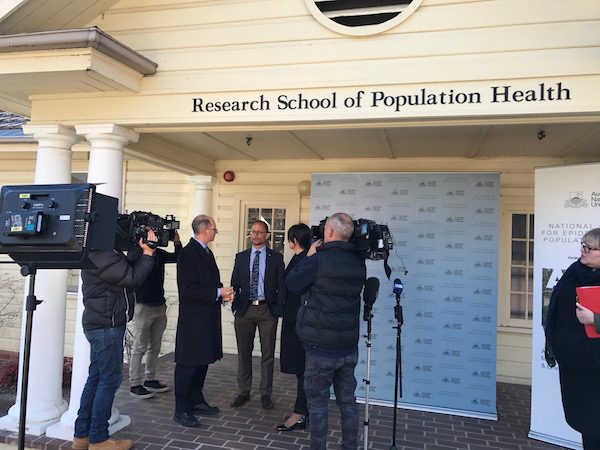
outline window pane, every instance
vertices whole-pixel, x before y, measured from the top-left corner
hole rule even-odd
[[[284,232],[276,232],[274,233],[273,234],[273,247],[272,245],[273,250],[283,254],[284,251],[284,244],[285,246],[284,237]]]
[[[257,220],[259,220],[259,209],[257,208],[249,208],[248,211],[248,216],[247,229],[250,230],[252,223],[253,223]]]
[[[527,318],[528,320],[532,320],[533,318],[533,294],[528,294],[527,297],[528,304],[527,305],[527,311],[528,309]]]
[[[274,228],[273,227],[272,214],[272,209],[268,208],[270,209],[261,209],[261,220],[263,220],[269,224],[270,229]]]
[[[275,216],[273,225],[273,229],[276,230],[285,230],[285,217],[286,213],[285,209],[275,209]]]
[[[534,235],[534,215],[532,214],[530,215],[529,216],[530,222],[530,226],[529,231],[530,237]]]
[[[526,265],[526,242],[520,241],[512,241],[512,264],[517,265]]]
[[[512,217],[512,234],[513,238],[520,238],[522,239],[526,238],[526,226],[527,222],[526,221],[527,217],[523,214],[514,214]]]
[[[511,267],[511,291],[517,291],[524,292],[526,291],[525,276],[525,269],[518,267]]]
[[[533,265],[534,252],[534,244],[533,240],[530,240],[529,243],[529,264],[532,265]]]
[[[511,296],[511,318],[522,319],[526,319],[525,313],[525,309],[527,298],[526,294],[512,293]]]

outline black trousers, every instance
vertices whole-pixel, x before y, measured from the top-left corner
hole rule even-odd
[[[297,386],[297,394],[294,407],[294,413],[306,416],[308,416],[308,411],[307,400],[306,395],[304,389],[304,374],[298,375],[296,375],[298,381]]]
[[[203,389],[208,367],[207,365],[197,366],[189,366],[180,364],[176,364],[174,375],[175,397],[175,411],[178,413],[192,413],[193,407],[198,404],[206,402],[203,393]]]

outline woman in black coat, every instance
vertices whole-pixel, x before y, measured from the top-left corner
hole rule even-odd
[[[297,395],[294,407],[293,413],[285,418],[285,422],[277,426],[277,431],[292,431],[296,429],[306,429],[306,417],[308,413],[307,402],[304,390],[304,380],[305,352],[303,346],[295,331],[296,317],[300,304],[300,296],[288,291],[283,316],[281,336],[281,347],[280,356],[281,372],[295,374],[298,380]],[[301,223],[291,226],[287,233],[288,245],[295,254],[288,265],[285,271],[286,276],[298,263],[304,259],[310,246],[311,236],[310,228],[305,224]]]
[[[554,288],[551,298],[545,328],[547,344],[546,359],[551,366],[558,361],[561,393],[565,417],[568,424],[582,434],[583,446],[584,450],[600,450],[600,411],[598,404],[600,397],[600,339],[590,338],[585,334],[584,324],[594,324],[595,315],[577,302],[576,287],[600,285],[600,227],[587,232],[582,239],[581,257],[567,269]]]

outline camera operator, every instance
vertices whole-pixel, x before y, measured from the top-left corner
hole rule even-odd
[[[333,382],[336,401],[341,413],[342,433],[342,449],[357,450],[359,414],[354,393],[357,385],[354,370],[357,364],[360,321],[360,297],[366,277],[366,267],[364,259],[357,253],[355,245],[349,241],[354,233],[354,222],[348,214],[336,213],[329,217],[324,225],[323,240],[314,242],[305,259],[289,273],[285,283],[291,292],[304,295],[297,317],[296,331],[306,350],[305,387],[310,418],[311,450],[325,450],[327,442],[329,390]]]
[[[81,271],[84,309],[82,323],[85,335],[90,344],[90,361],[89,374],[81,396],[80,405],[74,429],[73,449],[101,449],[126,450],[132,447],[132,440],[109,439],[108,424],[115,394],[122,380],[123,340],[127,321],[131,319],[133,294],[127,290],[140,287],[155,266],[153,246],[157,239],[153,231],[149,230],[145,239],[140,237],[138,244],[143,254],[132,263],[120,250],[90,251],[89,258],[96,268]]]
[[[182,246],[178,233],[175,229],[173,238],[174,248],[173,254],[158,247],[154,254],[156,265],[146,280],[135,292],[135,307],[134,318],[135,330],[129,365],[130,394],[135,397],[145,399],[153,397],[154,393],[166,392],[170,388],[156,379],[157,364],[163,335],[167,324],[166,303],[164,287],[165,269],[165,263],[175,263]],[[139,245],[128,252],[128,257],[130,261],[137,259],[142,252]],[[141,364],[145,354],[145,370]]]

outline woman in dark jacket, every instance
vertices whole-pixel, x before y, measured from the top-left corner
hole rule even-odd
[[[581,257],[567,269],[554,288],[551,298],[545,328],[547,344],[546,356],[549,364],[553,366],[552,355],[559,364],[559,375],[563,407],[567,423],[582,434],[583,446],[584,450],[600,450],[600,411],[597,406],[600,396],[600,339],[587,338],[583,324],[594,324],[594,314],[577,302],[576,287],[600,285],[600,227],[587,232],[582,239]]]
[[[306,417],[308,413],[306,396],[304,390],[304,374],[305,352],[302,344],[295,331],[296,317],[300,304],[300,295],[288,292],[284,310],[281,335],[281,347],[280,356],[281,372],[295,374],[298,380],[297,395],[293,413],[286,417],[285,421],[277,427],[277,431],[291,431],[297,429],[306,429]],[[304,259],[310,246],[311,236],[310,228],[305,224],[301,223],[291,226],[287,234],[289,248],[295,253],[285,271],[286,276],[298,263]]]

